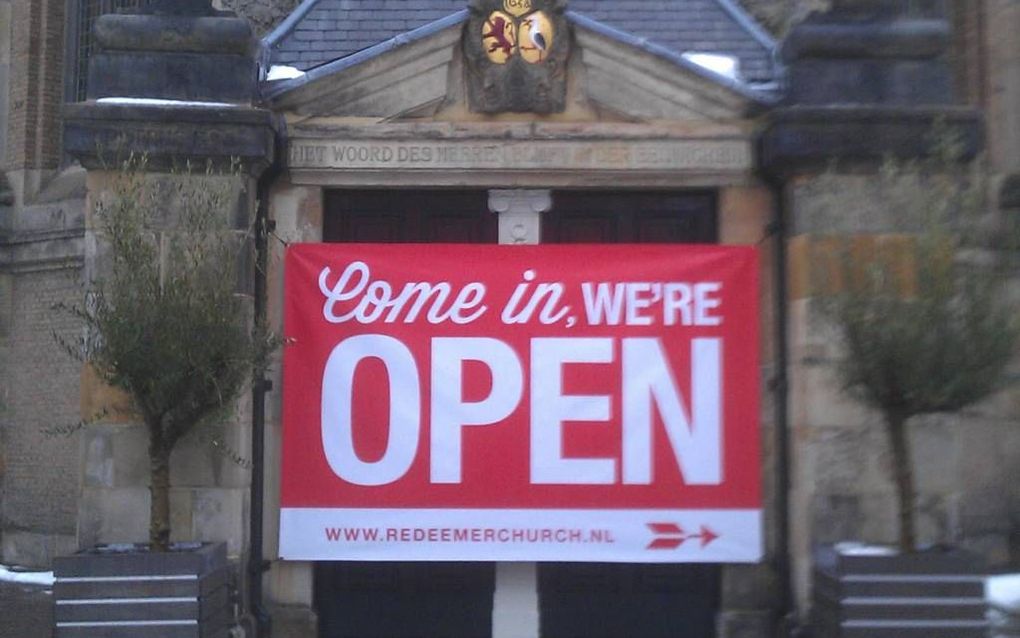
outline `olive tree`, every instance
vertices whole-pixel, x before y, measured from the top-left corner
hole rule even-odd
[[[92,366],[106,383],[122,390],[133,400],[133,408],[147,429],[151,500],[149,541],[153,551],[166,551],[170,537],[170,457],[177,443],[190,432],[230,412],[252,376],[265,365],[278,340],[252,318],[250,298],[238,292],[239,270],[241,251],[251,250],[250,233],[230,228],[242,179],[237,170],[219,174],[211,168],[198,176],[189,169],[158,177],[146,172],[145,161],[131,159],[111,175],[112,184],[94,205],[94,227],[97,249],[97,274],[90,279],[85,306],[72,309],[86,324],[84,345],[71,349]]]
[[[816,292],[823,315],[837,330],[842,342],[839,370],[844,389],[881,414],[891,451],[898,510],[900,551],[913,551],[916,546],[914,511],[916,491],[907,421],[918,415],[958,411],[985,398],[1002,386],[1008,364],[1016,352],[1018,329],[1016,310],[1008,301],[1005,286],[1010,276],[1008,245],[991,246],[987,229],[984,183],[978,172],[961,168],[955,144],[949,139],[938,141],[933,159],[909,162],[888,160],[878,179],[862,188],[869,192],[846,192],[846,198],[870,202],[898,220],[900,233],[892,241],[852,234],[830,238],[826,255],[815,254],[816,270],[829,275]],[[840,187],[823,181],[818,185],[833,192]]]

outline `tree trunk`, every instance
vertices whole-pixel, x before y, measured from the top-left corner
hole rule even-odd
[[[907,416],[897,413],[886,413],[885,418],[891,446],[894,478],[896,483],[899,526],[899,550],[905,553],[914,551],[916,547],[916,536],[914,518],[915,489],[910,449],[906,424]]]
[[[151,496],[150,519],[150,545],[152,551],[163,552],[169,550],[170,532],[170,468],[169,464],[170,452],[169,448],[150,430],[151,441],[149,449],[150,463],[150,490]]]

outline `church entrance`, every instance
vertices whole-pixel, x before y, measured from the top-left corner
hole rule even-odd
[[[315,602],[322,638],[487,638],[491,636],[497,565],[493,563],[377,563],[321,562],[315,566]],[[720,568],[715,565],[629,565],[573,563],[546,563],[538,566],[537,587],[542,638],[612,638],[673,636],[712,638],[719,604]],[[718,237],[716,195],[711,191],[597,191],[564,190],[552,192],[552,209],[542,214],[542,243],[717,243]],[[497,243],[498,215],[489,211],[487,190],[334,190],[326,192],[323,237],[325,242],[446,243]]]

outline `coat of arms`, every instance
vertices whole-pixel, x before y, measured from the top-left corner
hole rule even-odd
[[[472,15],[465,33],[465,45],[469,74],[469,95],[472,110],[488,113],[512,111],[546,113],[562,111],[565,105],[566,85],[566,66],[569,53],[569,36],[564,15],[565,0],[471,0]]]

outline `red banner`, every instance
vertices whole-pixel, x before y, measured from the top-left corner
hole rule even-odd
[[[761,558],[757,252],[747,247],[608,245],[547,246],[322,244],[290,246],[286,260],[281,557],[298,560],[547,560],[642,562],[750,562]]]

